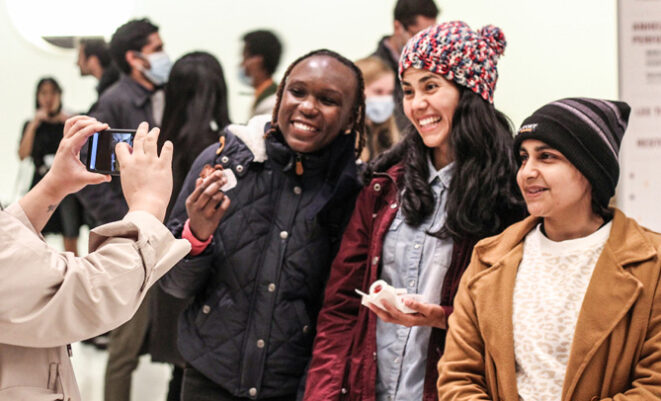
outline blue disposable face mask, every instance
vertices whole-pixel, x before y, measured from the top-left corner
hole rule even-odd
[[[374,123],[380,124],[388,120],[392,116],[395,105],[394,100],[392,95],[387,95],[383,96],[374,96],[366,98],[365,102],[366,106],[365,111],[367,118]]]
[[[168,55],[163,51],[148,54],[141,56],[148,61],[151,67],[148,69],[142,69],[142,72],[146,78],[156,86],[161,86],[167,82],[172,67],[172,63]]]
[[[238,80],[244,85],[252,87],[252,79],[246,74],[245,69],[246,68],[240,67],[238,71]]]

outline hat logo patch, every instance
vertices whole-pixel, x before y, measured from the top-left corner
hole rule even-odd
[[[535,131],[538,125],[537,123],[532,123],[534,124],[527,124],[521,127],[518,132],[520,134],[532,132],[536,132]]]

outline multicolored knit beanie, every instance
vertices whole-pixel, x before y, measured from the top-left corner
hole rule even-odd
[[[496,65],[499,58],[504,52],[506,44],[505,35],[499,28],[492,25],[485,26],[478,32],[473,31],[467,24],[461,21],[452,21],[430,27],[418,33],[408,41],[402,52],[399,63],[399,76],[401,80],[404,71],[411,67],[430,71],[458,84],[467,87],[487,101],[493,104],[493,95],[498,76]]]

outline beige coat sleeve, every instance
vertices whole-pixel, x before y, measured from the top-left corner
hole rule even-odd
[[[485,376],[485,362],[484,357],[485,347],[480,333],[474,304],[467,285],[479,270],[479,262],[474,250],[471,261],[461,280],[458,291],[454,301],[454,311],[449,317],[447,334],[444,353],[438,365],[439,377],[437,385],[439,397],[439,401],[454,400],[489,400]]]
[[[98,227],[90,233],[90,254],[84,257],[75,257],[70,253],[62,253],[48,246],[34,229],[19,205],[15,204],[0,213],[0,343],[29,347],[53,347],[85,339],[108,331],[127,321],[135,312],[148,288],[190,251],[190,244],[184,240],[176,240],[156,218],[146,212],[133,212],[126,215],[123,220]]]

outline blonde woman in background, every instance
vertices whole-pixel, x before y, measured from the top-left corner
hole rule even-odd
[[[359,60],[355,63],[361,71],[365,81],[366,127],[367,141],[360,158],[364,162],[368,162],[399,141],[400,137],[393,115],[395,104],[393,96],[395,85],[395,76],[393,71],[379,58],[373,56]]]

